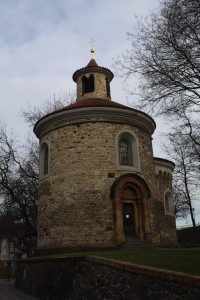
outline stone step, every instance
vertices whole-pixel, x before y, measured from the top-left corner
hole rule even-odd
[[[144,248],[150,248],[153,246],[149,243],[145,242],[143,243],[124,243],[119,247],[122,249],[129,249]]]
[[[142,241],[138,239],[134,236],[128,236],[127,235],[126,240],[120,247],[122,249],[126,249],[143,248],[152,247],[151,243],[146,241]]]

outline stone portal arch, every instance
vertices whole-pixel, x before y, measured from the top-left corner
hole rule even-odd
[[[119,244],[126,240],[127,235],[132,235],[142,241],[146,240],[147,236],[151,233],[149,215],[149,210],[148,201],[151,197],[151,193],[149,188],[147,184],[144,179],[139,176],[135,174],[125,174],[114,181],[113,185],[111,187],[111,192],[110,196],[114,203],[115,217],[116,242]]]

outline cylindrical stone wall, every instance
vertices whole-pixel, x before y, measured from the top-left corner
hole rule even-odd
[[[155,183],[154,167],[151,137],[149,133],[142,129],[129,125],[105,122],[89,122],[85,123],[69,125],[52,130],[43,136],[40,143],[46,142],[49,146],[49,173],[40,179],[39,190],[38,248],[49,247],[49,248],[60,247],[95,247],[116,246],[115,217],[115,211],[114,204],[110,197],[110,190],[113,183],[119,176],[128,173],[136,173],[144,179],[152,191],[153,198],[154,197]],[[117,163],[117,153],[116,136],[123,131],[132,132],[138,141],[138,148],[140,159],[140,169],[136,170],[127,166],[119,167]]]
[[[94,75],[94,91],[86,93],[83,93],[82,80],[82,76],[85,76],[87,77],[87,74],[79,77],[78,76],[77,83],[77,101],[88,98],[97,98],[110,99],[110,97],[107,93],[106,80],[106,78],[109,78],[103,73],[92,73],[93,77]],[[89,77],[91,74],[88,74]]]
[[[172,245],[176,245],[177,243],[176,226],[175,222],[174,207],[173,196],[171,200],[170,206],[168,211],[165,210],[165,196],[166,192],[170,192],[171,196],[172,196],[172,174],[175,166],[173,162],[163,159],[158,158],[154,158],[155,170],[155,174],[157,189],[156,187],[157,193],[156,200],[154,203],[152,211],[156,217],[154,222],[153,231],[157,233],[155,236],[155,241],[157,244]]]

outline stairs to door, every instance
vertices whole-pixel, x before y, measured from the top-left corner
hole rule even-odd
[[[126,241],[119,247],[122,249],[126,249],[143,248],[148,248],[152,247],[151,243],[146,241],[142,241],[138,239],[133,235],[126,235]]]

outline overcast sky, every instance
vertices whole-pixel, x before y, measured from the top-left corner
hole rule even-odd
[[[90,42],[92,37],[96,39],[95,48],[95,59],[100,66],[109,68],[115,73],[113,66],[113,58],[117,58],[129,45],[126,33],[133,32],[133,28],[136,21],[135,16],[145,16],[159,7],[159,0],[89,0],[44,0],[0,0],[0,92],[1,98],[0,121],[7,125],[8,130],[13,129],[14,133],[22,138],[27,131],[27,126],[19,115],[20,109],[27,107],[28,103],[40,106],[46,100],[66,90],[75,90],[75,84],[72,79],[72,74],[78,69],[86,66],[91,58],[90,50],[91,46]],[[111,95],[113,101],[131,105],[134,99],[127,99],[123,87],[122,80],[115,76],[111,84]],[[154,136],[154,156],[165,156],[160,152],[159,141],[160,128],[158,127]]]

